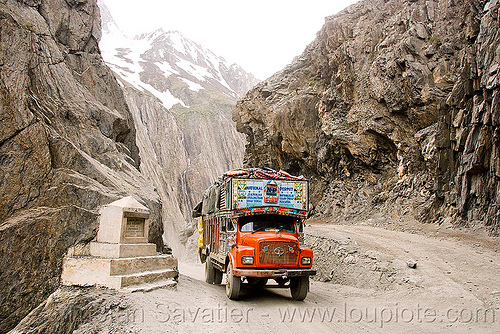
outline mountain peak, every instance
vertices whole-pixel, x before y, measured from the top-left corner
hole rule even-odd
[[[102,16],[103,35],[100,45],[103,57],[108,64],[118,75],[141,91],[147,91],[160,98],[167,109],[177,104],[187,107],[194,104],[191,94],[179,88],[179,81],[187,89],[196,93],[202,90],[217,91],[230,97],[235,100],[245,94],[258,80],[252,75],[246,72],[238,64],[230,64],[222,57],[215,54],[207,48],[187,38],[179,30],[167,30],[159,28],[152,32],[142,34],[133,38],[127,38],[118,27],[104,3],[100,1]]]

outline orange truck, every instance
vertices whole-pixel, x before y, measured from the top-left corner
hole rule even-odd
[[[308,212],[308,181],[303,177],[293,176],[283,171],[278,172],[268,169],[243,169],[227,172],[204,192],[203,199],[193,210],[193,217],[198,217],[198,227],[200,234],[198,241],[198,249],[201,262],[205,264],[205,281],[211,284],[221,284],[224,272],[226,276],[226,293],[229,299],[239,299],[242,295],[242,289],[264,287],[289,288],[293,299],[304,300],[309,290],[309,276],[317,274],[312,268],[313,260],[313,251],[303,245],[304,236],[303,231]]]

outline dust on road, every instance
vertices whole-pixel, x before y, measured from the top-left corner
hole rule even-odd
[[[181,263],[179,283],[176,290],[165,289],[129,295],[134,306],[122,320],[131,332],[148,333],[269,333],[341,333],[439,333],[443,332],[464,333],[500,333],[500,256],[496,250],[497,243],[488,239],[479,246],[453,238],[439,238],[392,231],[366,226],[349,226],[314,224],[307,232],[314,236],[342,244],[354,260],[342,264],[346,274],[343,283],[312,281],[309,294],[304,302],[292,301],[288,289],[267,289],[256,291],[247,291],[242,300],[232,301],[226,298],[224,285],[210,285],[204,282],[203,266],[198,263]],[[392,282],[378,283],[372,280],[363,280],[363,275],[372,275],[379,263],[390,263],[394,273]],[[417,269],[408,268],[406,261],[410,257],[418,261]],[[331,261],[322,262],[335,264],[342,260],[332,253]],[[346,266],[357,270],[347,271]]]

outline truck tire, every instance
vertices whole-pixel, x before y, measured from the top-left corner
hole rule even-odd
[[[240,295],[241,287],[241,278],[232,274],[231,265],[230,263],[227,267],[227,271],[226,294],[228,298],[232,300],[236,300],[239,299]]]
[[[222,281],[223,276],[223,272],[215,268],[214,269],[214,284],[220,285]]]
[[[205,264],[205,278],[206,282],[210,284],[214,284],[215,280],[215,268],[214,268],[210,258],[207,258]]]
[[[304,300],[306,298],[309,288],[309,276],[302,276],[298,277],[292,277],[290,280],[290,288],[292,299],[300,301]]]

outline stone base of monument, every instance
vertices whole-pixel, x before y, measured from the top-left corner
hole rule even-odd
[[[105,258],[126,258],[144,256],[153,256],[157,255],[156,249],[156,245],[151,243],[141,244],[117,244],[94,242],[90,242],[90,253],[94,256]]]
[[[171,287],[176,285],[178,274],[177,263],[177,259],[170,255],[158,255],[154,256],[149,256],[126,258],[99,258],[91,256],[89,257],[65,257],[63,263],[63,271],[61,279],[63,285],[77,285],[82,286],[99,285],[121,290],[128,291],[149,290],[162,287]]]
[[[98,285],[125,291],[149,291],[157,288],[172,287],[176,285],[178,276],[178,260],[171,255],[157,255],[155,244],[147,243],[147,236],[149,225],[149,210],[130,196],[103,207],[101,211],[99,232],[95,241],[84,247],[72,248],[63,260],[63,266],[61,281],[63,285],[76,285],[83,286]]]

